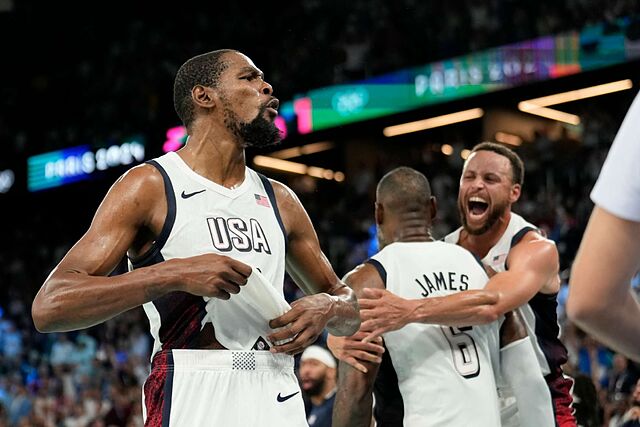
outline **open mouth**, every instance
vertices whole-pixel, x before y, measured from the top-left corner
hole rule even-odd
[[[277,98],[273,98],[266,104],[266,108],[269,109],[273,110],[276,114],[279,107],[279,101]]]
[[[470,198],[467,204],[470,216],[475,217],[479,217],[483,215],[487,212],[489,205],[487,201],[479,197],[474,196]]]

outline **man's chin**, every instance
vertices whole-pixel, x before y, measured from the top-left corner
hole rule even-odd
[[[487,223],[486,218],[481,221],[477,221],[471,220],[471,222],[469,217],[465,215],[466,216],[462,217],[461,216],[463,229],[468,233],[474,235],[482,234],[482,233],[486,228]]]
[[[483,234],[487,231],[488,227],[487,228],[486,223],[479,226],[472,226],[467,223],[466,222],[463,226],[463,227],[466,232],[471,235],[479,235]]]

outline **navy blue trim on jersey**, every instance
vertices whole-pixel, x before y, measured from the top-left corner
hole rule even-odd
[[[159,235],[148,251],[141,256],[130,259],[134,268],[138,268],[142,266],[154,264],[161,249],[162,249],[168,238],[175,222],[176,214],[176,203],[174,190],[170,179],[163,167],[154,160],[151,160],[145,163],[147,163],[157,168],[161,174],[163,179],[166,199],[167,203],[167,215],[161,231]]]
[[[162,416],[162,427],[169,427],[170,423],[171,404],[172,398],[172,394],[174,371],[174,364],[173,355],[170,350],[167,354],[167,376],[165,380],[164,389],[163,399]]]
[[[538,231],[536,228],[527,226],[520,230],[513,236],[511,241],[510,248],[512,248],[516,245],[521,241],[525,234],[531,231]]]
[[[478,263],[482,268],[482,269],[486,271],[486,267],[485,266],[482,262],[482,259],[478,256],[475,254],[470,252],[471,254]]]
[[[387,285],[387,273],[385,269],[381,263],[375,259],[369,259],[364,263],[368,263],[371,265],[376,269],[382,280],[385,287],[386,289]]]
[[[528,303],[535,317],[535,331],[536,339],[552,372],[561,371],[561,366],[568,361],[568,352],[566,348],[559,338],[560,332],[557,316],[557,293],[551,294],[545,294],[538,292]]]
[[[377,427],[399,427],[403,426],[404,410],[404,405],[402,395],[399,388],[397,375],[391,359],[390,353],[387,349],[382,356],[382,361],[374,385],[374,390],[375,404],[373,412]]]
[[[256,172],[262,182],[272,206],[277,220],[283,234],[285,242],[285,249],[288,242],[287,233],[283,222],[280,214],[273,187],[271,183],[267,177],[261,174]]]
[[[512,248],[519,243],[522,239],[528,232],[533,231],[538,232],[538,229],[528,226],[526,226],[520,230],[516,233],[513,236],[510,244],[510,248]],[[505,261],[505,269],[508,270],[508,255]]]

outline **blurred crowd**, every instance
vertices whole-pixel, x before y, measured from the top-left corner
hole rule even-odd
[[[634,0],[580,0],[523,2],[515,0],[428,2],[409,0],[387,2],[382,0],[270,2],[267,10],[232,2],[198,3],[195,13],[182,13],[173,6],[156,6],[165,19],[148,19],[148,11],[141,6],[127,4],[126,8],[109,3],[64,5],[59,2],[24,1],[14,2],[14,11],[0,13],[0,42],[12,66],[0,68],[0,139],[19,152],[40,152],[140,133],[156,136],[177,122],[172,103],[173,76],[180,64],[193,55],[218,48],[236,48],[248,54],[264,72],[280,100],[288,100],[301,91],[371,76],[491,47],[582,28],[587,25],[627,17],[638,24],[630,27],[630,38],[640,38],[640,3]],[[33,121],[29,112],[33,99],[38,99],[38,107],[47,112]]]
[[[301,90],[369,76],[493,46],[578,28],[587,24],[622,16],[639,17],[639,2],[632,0],[581,0],[524,2],[508,0],[449,2],[422,2],[411,0],[391,2],[358,0],[350,2],[307,0],[275,6],[269,15],[231,2],[197,6],[204,9],[198,16],[172,15],[172,20],[150,20],[134,9],[127,20],[116,27],[107,18],[122,19],[120,9],[106,11],[99,22],[74,23],[64,32],[54,32],[54,25],[71,24],[63,18],[55,23],[41,8],[52,7],[29,2],[16,2],[14,11],[0,13],[0,35],[6,36],[26,22],[50,35],[11,51],[26,68],[4,68],[13,84],[0,86],[0,141],[14,147],[16,153],[32,154],[35,146],[39,152],[137,132],[155,136],[176,120],[172,107],[171,90],[174,72],[183,60],[196,53],[220,47],[234,47],[246,51],[266,73],[283,100]],[[16,212],[33,217],[5,230],[0,255],[0,426],[141,426],[141,387],[148,371],[151,345],[147,320],[141,309],[133,310],[94,328],[74,333],[38,334],[29,316],[33,292],[78,236],[78,221],[87,227],[91,216],[63,218],[48,214],[55,206],[36,211],[16,207]],[[570,357],[566,371],[576,378],[576,406],[585,426],[617,426],[631,403],[640,368],[583,333],[565,318],[564,305],[570,269],[592,206],[588,196],[625,111],[621,109],[583,111],[581,131],[550,134],[543,129],[516,150],[524,159],[527,170],[523,195],[515,210],[543,229],[560,250],[563,286],[557,307]],[[323,248],[340,276],[375,252],[372,207],[376,181],[386,172],[401,163],[425,172],[440,203],[434,234],[439,239],[459,224],[456,208],[457,185],[462,161],[459,156],[446,156],[431,144],[408,147],[409,153],[397,159],[381,152],[374,165],[358,170],[341,185],[301,177],[288,182],[300,196],[316,226]],[[25,111],[36,98],[43,113],[36,122]],[[301,295],[289,278],[284,289],[290,302]],[[467,148],[477,141],[464,141]],[[64,110],[56,105],[65,100]]]
[[[61,220],[52,228],[60,228],[49,239],[60,239],[56,246],[38,244],[39,233],[20,233],[24,246],[41,252],[41,258],[22,260],[6,252],[1,254],[5,268],[1,277],[11,290],[3,300],[0,326],[0,425],[45,426],[135,426],[141,423],[141,386],[149,368],[150,339],[147,320],[139,308],[86,331],[63,334],[39,334],[34,330],[29,311],[32,294],[21,292],[18,288],[26,278],[43,278],[74,240],[63,239],[65,229]],[[522,199],[514,209],[543,229],[560,250],[563,287],[558,297],[558,311],[562,329],[562,340],[568,348],[570,358],[565,371],[576,378],[576,406],[585,426],[616,426],[631,403],[634,387],[640,377],[639,366],[603,346],[569,322],[563,313],[570,268],[592,207],[588,194],[598,174],[623,113],[614,117],[608,110],[590,114],[583,113],[584,121],[580,134],[562,132],[557,140],[541,131],[515,150],[524,158],[527,171]],[[296,190],[315,224],[322,244],[338,274],[343,274],[375,252],[372,211],[376,181],[387,171],[400,164],[412,166],[424,172],[429,178],[438,201],[439,211],[434,230],[435,237],[440,238],[459,224],[456,209],[457,182],[463,161],[426,145],[412,148],[406,157],[380,156],[375,167],[362,169],[342,185],[320,182],[307,177],[290,180],[289,184]],[[288,277],[285,286],[285,296],[291,302],[302,295],[299,290]],[[640,277],[635,277],[634,287],[640,290]]]

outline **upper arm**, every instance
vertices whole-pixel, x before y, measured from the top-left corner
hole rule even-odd
[[[343,279],[344,283],[354,290],[355,294],[359,298],[364,288],[372,288],[385,289],[385,285],[377,269],[371,263],[365,263],[359,265],[353,270],[345,275]]]
[[[271,181],[273,185],[279,210],[287,233],[287,244],[286,267],[289,274],[307,295],[323,292],[331,293],[338,288],[344,286],[335,273],[324,253],[322,252],[317,235],[309,217],[296,195],[287,187],[275,181]]]
[[[485,288],[497,292],[499,296],[499,300],[496,310],[502,313],[512,310],[528,302],[537,293],[541,291],[545,293],[557,292],[558,285],[559,257],[555,244],[551,241],[543,238],[535,233],[530,232],[510,251],[508,259],[509,267],[507,271],[501,272],[492,277]]]
[[[70,271],[102,276],[109,274],[126,254],[127,250],[132,246],[142,228],[147,227],[153,228],[154,216],[157,212],[158,200],[163,201],[166,213],[166,203],[163,196],[163,185],[161,176],[153,166],[147,165],[142,165],[132,169],[119,178],[110,189],[98,208],[88,230],[72,248],[54,270],[53,275]]]
[[[593,212],[583,238],[571,272],[569,304],[575,303],[605,308],[611,306],[610,301],[623,299],[629,291],[629,283],[634,274],[640,269],[640,222],[629,221],[619,218],[596,205]]]

